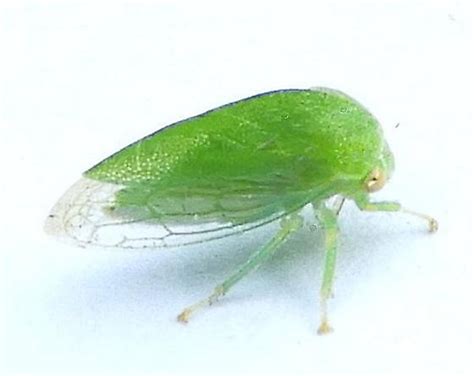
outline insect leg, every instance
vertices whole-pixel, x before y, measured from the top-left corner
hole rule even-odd
[[[302,218],[298,215],[293,215],[283,219],[280,224],[281,228],[272,240],[257,252],[253,253],[245,263],[239,268],[237,272],[232,275],[220,285],[216,286],[213,293],[208,297],[198,302],[183,310],[181,314],[177,318],[179,322],[187,323],[190,317],[195,311],[205,307],[214,303],[222,296],[226,294],[232,286],[249,273],[255,270],[275,253],[279,246],[286,241],[288,237],[302,226],[303,222]]]
[[[433,217],[404,208],[397,202],[386,201],[380,202],[371,202],[367,194],[355,196],[354,200],[359,209],[363,211],[389,211],[393,212],[398,211],[412,215],[425,220],[428,222],[429,232],[436,232],[438,229],[438,223]]]
[[[337,220],[338,211],[331,210],[325,206],[325,203],[315,203],[314,206],[317,216],[324,230],[325,242],[325,260],[324,265],[323,278],[320,293],[320,297],[321,311],[320,309],[321,321],[318,330],[318,334],[326,334],[333,331],[328,322],[327,305],[327,300],[331,297],[335,270],[337,246],[337,237],[339,232]]]

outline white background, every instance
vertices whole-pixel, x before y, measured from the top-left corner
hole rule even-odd
[[[1,2],[0,223],[2,262],[2,367],[9,374],[95,373],[244,374],[473,374],[473,327],[472,282],[473,269],[472,192],[473,104],[472,11],[465,1],[397,1],[246,3],[241,1],[216,4],[201,1],[189,2],[118,1],[114,2]],[[400,214],[361,214],[350,204],[343,209],[335,295],[330,304],[330,316],[336,332],[324,338],[316,335],[322,254],[320,233],[305,228],[264,267],[241,282],[223,301],[196,316],[186,328],[174,321],[182,308],[205,295],[272,234],[266,230],[199,248],[144,252],[116,252],[78,249],[49,239],[42,231],[42,221],[55,201],[87,168],[123,146],[167,124],[240,98],[272,89],[327,86],[343,90],[365,104],[381,121],[397,161],[396,175],[377,198],[396,199],[408,207],[437,216],[441,228],[435,236],[427,234],[424,223]]]

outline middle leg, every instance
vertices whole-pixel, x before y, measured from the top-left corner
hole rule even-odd
[[[338,213],[326,207],[325,202],[313,203],[314,210],[324,230],[325,244],[325,257],[322,284],[320,291],[320,313],[321,319],[318,334],[326,334],[332,331],[328,321],[327,303],[332,294],[335,271],[337,247],[337,238],[339,231],[337,221],[337,215]]]

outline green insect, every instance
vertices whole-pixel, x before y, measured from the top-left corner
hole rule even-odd
[[[280,90],[264,93],[222,106],[199,115],[173,124],[128,146],[99,163],[84,173],[82,178],[70,188],[54,207],[46,222],[46,231],[74,240],[79,245],[125,248],[158,248],[200,243],[248,231],[275,221],[281,225],[270,242],[258,250],[207,298],[187,308],[178,316],[178,320],[185,323],[195,311],[216,301],[241,279],[271,257],[282,243],[303,225],[299,211],[310,203],[325,233],[325,260],[321,291],[321,321],[318,332],[322,334],[332,331],[328,322],[327,303],[332,291],[335,268],[338,230],[337,215],[344,199],[352,199],[362,211],[403,211],[427,220],[431,232],[437,231],[437,222],[431,217],[403,209],[397,202],[372,202],[368,195],[383,188],[394,168],[393,156],[384,138],[378,121],[358,102],[341,92],[324,88]],[[327,204],[335,196],[340,198],[337,206]]]

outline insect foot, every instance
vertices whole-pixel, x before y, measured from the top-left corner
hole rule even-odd
[[[189,322],[189,318],[192,312],[192,310],[188,308],[189,309],[184,309],[177,317],[178,322],[183,323],[181,324],[186,324]]]
[[[178,315],[177,320],[183,324],[187,324],[191,315],[195,313],[194,312],[207,306],[210,306],[216,302],[217,302],[218,298],[225,294],[225,286],[220,285],[215,288],[213,293],[207,298],[200,301],[189,307],[185,309]]]
[[[323,321],[320,325],[317,332],[319,336],[320,335],[325,335],[330,333],[333,332],[333,328],[330,326],[329,325],[327,321]]]
[[[439,227],[437,220],[433,218],[430,218],[429,221],[429,232],[434,233],[438,231]]]

